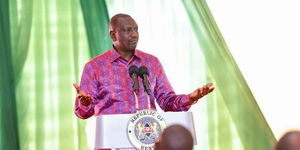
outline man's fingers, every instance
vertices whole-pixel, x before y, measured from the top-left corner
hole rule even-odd
[[[75,88],[77,92],[77,97],[83,105],[88,106],[91,102],[93,98],[92,97],[92,96],[86,93],[82,90],[80,88],[75,82],[73,85]]]
[[[213,83],[209,83],[207,84],[202,87],[197,89],[192,93],[191,92],[190,97],[192,100],[196,100],[203,97],[212,92],[215,88],[213,87]]]
[[[206,93],[210,93],[212,88],[213,89],[215,88],[211,87],[214,85],[211,83],[209,83],[204,86],[205,92]]]
[[[212,83],[209,83],[204,86],[202,87],[206,90],[208,90],[214,85]]]
[[[209,90],[209,94],[210,93],[216,88],[212,88]]]
[[[91,96],[87,95],[85,96],[83,96],[80,100],[83,105],[87,106],[91,103],[92,99]]]
[[[214,87],[211,87],[214,85],[211,83],[209,83],[205,85],[201,88],[199,88],[199,93],[197,94],[201,97],[200,98],[208,94],[214,90]]]
[[[92,99],[92,96],[88,94],[86,96],[88,99]]]
[[[203,88],[199,88],[197,94],[197,95],[201,97],[202,94],[204,89]]]
[[[204,86],[205,88],[209,88],[213,86],[213,83],[209,83]]]
[[[206,95],[208,92],[209,88],[208,87],[204,87],[203,90],[203,94],[201,95]]]
[[[82,91],[76,95],[78,96],[76,97],[81,98],[88,98],[92,99],[92,96],[88,94],[83,91]]]
[[[81,89],[75,82],[73,85],[76,89],[78,98],[87,97],[91,99],[92,98],[91,95],[90,95],[86,93],[82,90]]]
[[[80,91],[80,87],[75,83],[73,83],[73,85],[75,88],[78,94]]]

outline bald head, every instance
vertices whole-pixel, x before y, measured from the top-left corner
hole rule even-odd
[[[300,131],[292,131],[288,132],[282,136],[278,142],[275,147],[275,150],[300,150]]]
[[[109,26],[109,31],[114,31],[118,25],[118,23],[121,21],[119,19],[129,18],[133,19],[132,18],[131,16],[127,14],[120,13],[115,15],[111,18]]]
[[[167,127],[163,132],[160,138],[158,145],[154,146],[158,149],[163,150],[192,150],[193,146],[193,139],[191,133],[184,127],[180,125],[174,125]]]

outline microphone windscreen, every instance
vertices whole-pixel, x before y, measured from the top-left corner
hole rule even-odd
[[[139,70],[137,66],[135,65],[131,65],[133,66],[130,66],[129,70],[129,74],[130,76],[134,73],[136,73],[138,75],[139,74]]]
[[[149,76],[149,72],[147,67],[143,66],[142,65],[139,69],[139,75],[141,76],[145,74]]]

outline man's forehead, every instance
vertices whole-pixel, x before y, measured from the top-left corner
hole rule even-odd
[[[124,16],[126,17],[121,17],[117,19],[116,23],[117,27],[119,25],[137,25],[134,19],[128,16]]]

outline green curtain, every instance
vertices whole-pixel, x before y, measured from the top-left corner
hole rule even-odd
[[[201,46],[206,60],[207,65],[206,65],[208,74],[207,75],[208,80],[213,81],[216,85],[216,91],[207,99],[208,103],[209,132],[209,148],[214,149],[231,150],[235,149],[254,150],[270,150],[275,141],[275,138],[256,102],[249,88],[233,58],[219,30],[207,5],[205,0],[182,0],[194,29],[194,31]]]
[[[11,39],[12,53],[14,69],[14,77],[16,81],[15,84],[18,84],[25,61],[28,54],[28,49],[30,38],[32,19],[32,7],[33,1],[31,0],[23,0],[19,1],[15,0],[11,0],[9,1],[10,13],[10,19],[11,25],[10,23],[11,29],[10,27],[11,33]],[[19,9],[18,6],[22,6]]]
[[[109,30],[109,17],[107,9],[105,0],[80,0],[85,23],[88,40],[91,57],[94,57],[106,51],[112,47],[112,43],[110,38],[108,28]]]
[[[8,149],[15,150],[19,149],[18,129],[17,126],[18,124],[16,107],[15,84],[14,72],[13,63],[11,43],[10,34],[10,23],[9,16],[10,12],[9,5],[9,0],[2,0],[0,3],[0,77],[1,81],[0,92],[0,149],[2,150]]]
[[[108,32],[108,25],[109,19],[106,5],[104,0],[98,1],[79,1],[67,0],[63,1],[55,0],[42,0],[38,1],[28,0],[5,0],[0,2],[1,6],[0,46],[1,68],[0,77],[3,81],[0,90],[1,95],[0,100],[1,114],[0,123],[0,149],[18,149],[27,150],[41,149],[45,150],[49,149],[78,149],[82,150],[87,149],[86,133],[85,128],[86,122],[77,118],[73,112],[74,101],[76,93],[72,85],[74,82],[79,83],[81,73],[85,63],[92,57],[93,57],[112,47]]]
[[[16,71],[12,77],[18,81],[16,85],[16,97],[17,117],[12,117],[18,120],[18,130],[13,130],[19,133],[19,141],[20,149],[25,150],[44,149],[42,150],[62,149],[83,150],[87,148],[84,126],[85,122],[77,118],[73,113],[73,109],[76,92],[71,83],[79,82],[81,72],[85,62],[89,60],[89,51],[83,18],[79,1],[67,0],[62,1],[54,0],[27,1],[17,0],[12,0],[9,7],[12,8],[10,11],[11,26],[12,52],[13,63]],[[6,58],[4,59],[6,62],[10,59]],[[9,97],[5,96],[6,100]]]

